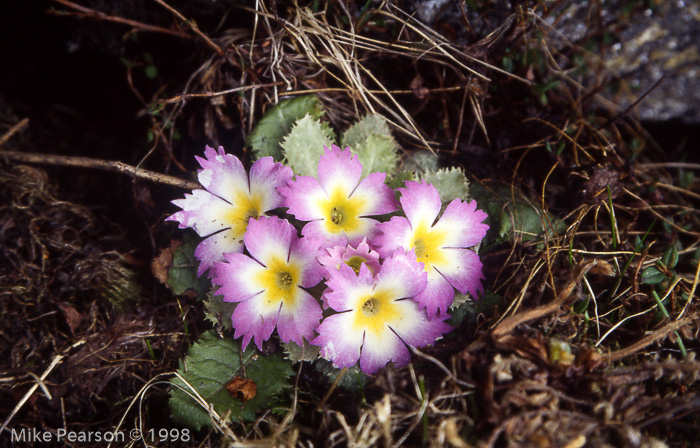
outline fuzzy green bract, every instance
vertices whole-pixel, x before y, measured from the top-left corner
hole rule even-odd
[[[185,363],[181,359],[178,371],[207,403],[213,405],[217,413],[222,417],[230,411],[230,421],[254,421],[257,410],[270,409],[283,398],[284,392],[291,388],[288,379],[294,374],[290,363],[278,354],[261,355],[252,345],[241,354],[239,342],[228,337],[221,339],[212,331],[202,335],[201,339],[189,349]],[[170,382],[176,387],[171,388],[169,404],[173,417],[178,421],[196,430],[211,426],[211,419],[208,412],[188,394],[192,394],[191,388],[176,377]],[[242,367],[245,367],[245,377],[256,382],[257,394],[243,405],[240,400],[231,396],[225,386],[234,376],[244,376]]]
[[[395,173],[399,158],[397,152],[398,146],[391,133],[385,119],[379,115],[374,114],[365,116],[352,126],[343,134],[341,147],[350,147],[358,157],[363,166],[363,177],[373,172]]]
[[[292,168],[293,172],[297,175],[317,177],[317,171],[318,161],[324,151],[324,147],[331,147],[333,143],[333,132],[328,125],[308,114],[302,118],[295,122],[290,133],[286,136],[281,144],[283,148],[283,155],[287,165]]]
[[[469,200],[469,183],[462,169],[453,167],[451,168],[442,168],[438,170],[428,170],[419,177],[426,182],[434,185],[439,192],[442,203],[447,204],[458,198],[465,200]]]
[[[324,112],[318,97],[311,95],[307,95],[280,101],[277,105],[273,106],[259,121],[246,140],[246,145],[251,148],[256,158],[271,156],[277,161],[281,161],[283,157],[281,143],[284,137],[289,134],[295,122],[303,118],[307,114],[316,119],[320,118]]]
[[[232,315],[235,308],[236,304],[232,302],[227,302],[223,301],[223,296],[215,294],[211,291],[204,300],[205,312],[205,318],[215,325],[221,325],[223,329],[230,330],[233,328],[232,323]]]

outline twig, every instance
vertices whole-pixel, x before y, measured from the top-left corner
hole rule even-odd
[[[245,91],[260,88],[264,88],[282,85],[286,83],[281,81],[279,82],[264,84],[249,85],[216,92],[194,93],[189,94],[185,93],[171,98],[155,101],[156,104],[168,104],[177,102],[191,98],[205,98],[221,96],[233,93]]]
[[[665,162],[661,163],[650,163],[638,164],[635,168],[640,170],[643,169],[670,168],[691,169],[700,170],[700,164],[681,162]]]
[[[579,283],[584,275],[597,264],[597,260],[582,262],[572,274],[567,284],[555,300],[548,304],[540,307],[507,317],[494,327],[491,334],[496,339],[507,335],[520,324],[528,322],[535,319],[543,317],[559,309],[562,304],[564,304],[574,291],[575,286]]]
[[[176,10],[167,4],[162,0],[153,0],[158,3],[167,9],[179,19],[185,23],[193,32],[199,36],[212,48],[216,51],[219,56],[224,56],[225,52],[215,43],[207,36],[202,32],[199,29],[195,22],[186,18]]]
[[[102,12],[94,10],[78,5],[67,0],[52,0],[55,2],[72,9],[80,12],[79,16],[84,16],[131,26],[142,31],[156,32],[168,34],[183,38],[189,39],[193,38],[191,36],[182,32],[156,26],[116,16],[112,16]],[[63,13],[66,14],[75,14],[73,13]]]
[[[147,181],[173,186],[185,189],[192,189],[201,188],[200,183],[151,171],[136,168],[121,162],[81,157],[34,153],[27,153],[12,151],[0,151],[0,159],[5,159],[28,163],[63,166],[69,166],[90,169],[96,169],[124,174]]]
[[[617,361],[633,354],[653,343],[666,337],[669,333],[677,330],[687,324],[692,322],[694,319],[687,317],[672,322],[667,325],[626,348],[610,352],[606,357],[609,362]]]
[[[0,146],[7,142],[12,136],[18,132],[29,123],[29,118],[25,118],[16,124],[1,137],[0,138]]]
[[[0,428],[0,435],[5,430],[7,426],[39,386],[45,387],[43,382],[53,370],[62,360],[70,350],[84,343],[84,340],[80,340],[69,347],[61,353],[54,356],[49,366],[33,385],[25,394],[20,401],[19,401],[10,414],[5,420]]]

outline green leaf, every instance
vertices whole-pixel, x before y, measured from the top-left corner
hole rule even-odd
[[[333,140],[333,133],[327,124],[307,114],[293,125],[292,130],[282,142],[283,154],[286,160],[286,164],[291,167],[296,175],[300,175],[316,177],[318,169],[319,159],[324,152],[324,146],[331,147]]]
[[[402,170],[390,179],[387,183],[388,186],[393,189],[404,187],[405,181],[413,180],[417,179],[414,171],[410,171]]]
[[[157,68],[155,65],[149,65],[145,67],[145,75],[150,79],[154,79],[156,78],[158,73]]]
[[[437,155],[430,151],[418,151],[408,155],[404,161],[403,170],[415,171],[417,173],[421,173],[432,170],[435,171],[439,169],[439,160]]]
[[[281,143],[283,138],[290,132],[294,123],[308,114],[317,119],[321,117],[324,113],[319,99],[312,95],[305,95],[281,101],[270,109],[261,119],[246,139],[246,145],[251,147],[256,158],[271,156],[277,161],[283,160]]]
[[[646,284],[652,285],[660,283],[666,278],[665,274],[661,272],[658,268],[654,266],[650,266],[642,271],[641,278],[641,283]]]
[[[232,330],[232,315],[236,305],[234,302],[227,302],[223,301],[223,296],[215,294],[211,291],[204,300],[205,310],[205,318],[216,325],[221,325],[223,329]]]
[[[461,168],[451,167],[453,168],[444,168],[437,170],[431,170],[427,171],[420,176],[422,181],[423,180],[434,185],[440,194],[440,197],[443,204],[446,204],[457,198],[465,201],[469,201],[469,183],[466,176]]]
[[[661,259],[661,263],[669,269],[673,269],[676,265],[679,257],[678,252],[675,246],[671,246],[666,249]]]
[[[363,166],[363,177],[372,172],[385,172],[394,175],[399,158],[398,153],[398,145],[393,137],[386,121],[382,116],[374,114],[363,117],[346,131],[342,137],[342,147],[350,147],[358,157]]]
[[[189,349],[186,362],[180,361],[178,372],[187,382],[189,386],[177,377],[172,378],[169,405],[174,419],[196,430],[211,426],[211,419],[208,412],[190,394],[194,395],[190,386],[209,404],[213,406],[215,411],[222,417],[230,412],[230,421],[254,421],[257,410],[268,410],[275,406],[283,393],[290,387],[288,379],[293,375],[292,365],[278,354],[263,355],[256,351],[252,344],[242,353],[238,342],[230,338],[221,339],[211,330],[202,335],[201,339]],[[256,382],[257,394],[244,404],[237,398],[232,398],[225,386],[234,376],[244,376],[242,367],[245,367],[245,377]]]
[[[363,166],[363,171],[362,176],[364,177],[373,172],[384,172],[390,175],[395,173],[399,158],[397,151],[398,147],[392,136],[374,135],[370,136],[362,142],[351,148],[358,157]]]
[[[352,392],[358,392],[362,391],[367,381],[367,377],[360,369],[359,364],[356,364],[351,367],[349,367],[338,383],[337,386]],[[343,369],[337,369],[330,361],[320,358],[314,363],[314,367],[320,372],[327,376],[330,383],[333,384],[341,373]]]
[[[478,208],[483,209],[487,212],[488,216],[484,222],[490,226],[484,244],[488,246],[500,244],[506,242],[512,243],[517,241],[528,242],[540,237],[545,234],[552,237],[565,231],[566,227],[565,223],[528,201],[521,192],[504,185],[483,186],[474,183],[471,187],[471,196],[477,200]]]
[[[172,264],[168,270],[168,275],[167,284],[172,290],[174,294],[179,295],[183,294],[188,291],[195,291],[198,297],[204,297],[211,287],[211,283],[206,276],[198,277],[197,272],[199,265],[198,261],[194,255],[195,249],[199,243],[199,239],[186,233],[183,237],[184,244],[174,249],[172,253],[173,255]]]
[[[284,343],[281,344],[284,349],[286,358],[288,359],[293,363],[304,361],[312,362],[318,358],[320,351],[320,347],[318,346],[310,345],[305,339],[303,342],[303,348],[294,342]]]

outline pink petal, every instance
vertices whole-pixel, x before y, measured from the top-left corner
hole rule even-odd
[[[250,280],[255,278],[264,271],[264,267],[254,260],[246,255],[240,254],[226,254],[226,262],[216,263],[212,282],[220,287],[215,293],[224,296],[224,301],[233,302],[240,302],[248,299],[262,292],[263,288]]]
[[[377,226],[379,233],[372,241],[372,243],[383,258],[389,258],[397,248],[409,249],[413,232],[410,222],[406,218],[396,216],[391,218],[388,222],[379,223]]]
[[[230,221],[231,212],[236,209],[232,205],[207,191],[199,189],[194,189],[191,194],[186,194],[184,199],[175,200],[171,202],[184,210],[182,210],[165,219],[179,222],[179,228],[192,228],[196,231],[198,235],[205,237],[214,233],[231,227],[236,224]]]
[[[420,308],[425,308],[429,318],[433,318],[438,313],[445,313],[454,300],[454,288],[438,271],[432,269],[428,272],[427,281],[427,285],[423,291],[413,298],[418,303]]]
[[[281,206],[283,198],[276,188],[286,186],[288,181],[292,179],[293,175],[291,168],[274,161],[272,157],[264,157],[259,159],[251,166],[250,173],[250,192],[252,197],[257,197],[261,198],[262,208],[261,212],[270,210]]]
[[[278,190],[284,198],[282,205],[289,208],[288,212],[293,215],[297,219],[303,221],[312,221],[326,218],[322,205],[328,198],[326,193],[320,185],[318,180],[312,177],[304,176],[297,176],[295,180],[288,181],[286,186],[280,186]]]
[[[476,210],[476,201],[469,202],[463,202],[458,199],[454,199],[447,207],[433,229],[443,232],[447,235],[447,239],[444,244],[444,247],[460,247],[465,248],[477,245],[485,236],[489,226],[481,222],[487,217],[486,213],[481,210]]]
[[[294,305],[290,306],[286,303],[283,303],[279,316],[277,324],[278,333],[282,342],[286,342],[293,341],[302,347],[304,338],[309,341],[314,338],[314,330],[317,328],[322,317],[322,311],[317,301],[309,294],[305,290],[301,290]]]
[[[410,355],[408,350],[404,343],[388,328],[382,335],[374,335],[370,331],[365,332],[365,337],[361,352],[360,362],[360,366],[363,372],[367,374],[373,374],[385,366],[388,362],[392,361],[396,363],[397,367],[401,367],[407,365],[410,361]]]
[[[355,331],[353,327],[353,318],[352,313],[342,313],[326,317],[316,331],[320,334],[310,343],[321,347],[321,356],[332,361],[335,366],[339,368],[350,367],[357,363],[360,356],[360,349],[363,344],[363,333]]]
[[[415,347],[421,347],[432,344],[444,334],[449,333],[453,328],[448,324],[443,321],[449,317],[446,313],[440,317],[429,319],[424,311],[419,311],[416,303],[411,301],[403,301],[400,303],[413,306],[414,311],[405,310],[404,315],[412,317],[400,320],[392,324],[392,328],[405,344]]]
[[[195,250],[194,255],[200,262],[198,270],[198,276],[202,275],[209,269],[213,267],[215,263],[224,261],[224,254],[231,254],[243,252],[243,239],[231,230],[226,230],[210,236],[202,241],[200,243]]]
[[[376,281],[376,289],[383,289],[392,291],[392,294],[398,299],[415,297],[425,289],[427,282],[427,275],[424,269],[424,264],[416,261],[416,257],[414,252],[405,253],[400,247],[394,253],[391,258],[385,259],[377,276]]]
[[[255,299],[261,296],[256,296],[248,300],[239,303],[234,310],[232,317],[232,323],[235,330],[234,339],[243,336],[242,347],[242,351],[246,348],[252,337],[258,349],[262,351],[262,342],[269,339],[276,324],[279,312],[279,308],[266,308],[260,305],[260,300]]]
[[[375,172],[362,179],[357,187],[349,197],[355,198],[359,197],[363,199],[364,203],[364,209],[361,216],[371,216],[387,214],[397,210],[399,205],[395,198],[394,191],[385,184],[386,173]]]
[[[210,192],[231,203],[235,203],[238,192],[244,192],[248,194],[250,190],[248,180],[248,176],[240,160],[236,157],[230,154],[226,154],[222,146],[218,148],[218,153],[212,148],[207,146],[205,152],[205,158],[196,157],[203,169],[198,172],[198,179],[201,185]]]
[[[271,217],[261,217],[257,220],[253,219],[250,220],[244,239],[246,248],[253,258],[262,264],[267,266],[274,259],[283,261],[287,261],[288,259],[292,236],[294,230],[290,223],[275,216]]]
[[[370,270],[365,265],[361,265],[359,273],[357,275],[348,265],[348,269],[341,269],[335,272],[326,283],[328,287],[331,291],[326,291],[325,295],[328,306],[339,312],[342,312],[353,309],[356,301],[356,297],[372,293],[374,285],[374,278]]]
[[[483,291],[481,280],[485,278],[481,271],[483,266],[477,254],[468,249],[445,249],[445,253],[449,255],[450,262],[443,265],[433,267],[448,280],[448,282],[463,294],[468,293],[476,300],[478,297],[478,293]]]
[[[346,194],[350,195],[357,186],[360,181],[362,173],[362,165],[359,161],[358,157],[353,155],[349,147],[342,150],[337,145],[332,145],[331,149],[326,147],[324,155],[321,156],[318,167],[318,178],[321,186],[329,197],[338,186],[343,188]]]
[[[406,188],[398,189],[401,193],[400,203],[406,216],[414,229],[419,227],[419,224],[424,224],[428,227],[432,226],[436,219],[441,207],[441,202],[439,194],[437,190],[432,184],[420,183],[413,181],[406,181]]]
[[[324,270],[317,260],[317,255],[319,252],[319,245],[318,241],[306,237],[298,238],[293,234],[290,255],[290,262],[296,263],[301,267],[302,273],[302,277],[299,281],[300,286],[308,288],[316,285],[323,279]]]

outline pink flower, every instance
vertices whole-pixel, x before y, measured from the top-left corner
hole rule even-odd
[[[284,198],[283,204],[296,219],[303,221],[309,221],[302,230],[303,235],[320,239],[325,242],[323,248],[346,244],[357,245],[365,237],[371,238],[376,232],[376,221],[368,216],[383,215],[396,210],[397,206],[393,191],[383,183],[387,173],[372,173],[362,180],[362,165],[349,148],[342,150],[333,144],[332,149],[325,148],[325,153],[320,159],[318,169],[318,179],[306,176],[300,176],[279,189]]]
[[[267,211],[281,206],[282,198],[276,189],[292,178],[293,174],[291,169],[273,161],[271,157],[261,158],[252,165],[249,177],[238,157],[225,153],[221,146],[217,152],[213,148],[207,147],[205,151],[205,158],[196,157],[202,167],[198,174],[198,180],[205,189],[195,189],[183,199],[172,201],[182,209],[166,219],[179,222],[179,228],[193,228],[198,235],[205,238],[197,247],[194,255],[201,261],[197,275],[201,275],[217,262],[224,260],[224,253],[241,253],[243,249],[243,237],[250,218],[257,218]]]
[[[424,264],[424,268],[427,273],[427,287],[415,297],[421,308],[426,308],[429,316],[433,317],[437,313],[445,313],[454,300],[454,287],[462,293],[469,293],[473,298],[477,298],[477,293],[482,290],[482,264],[478,256],[471,248],[481,242],[489,227],[481,222],[488,216],[482,210],[476,210],[476,202],[464,202],[459,199],[453,200],[446,208],[439,220],[437,219],[441,206],[440,194],[432,184],[409,181],[404,189],[399,190],[402,194],[400,201],[406,217],[394,217],[389,221],[378,225],[381,234],[373,241],[382,257],[388,257],[398,248],[415,251],[418,261]]]
[[[341,245],[326,249],[323,254],[318,257],[318,261],[326,270],[325,278],[329,278],[343,266],[351,267],[358,275],[361,264],[365,263],[372,273],[375,274],[379,271],[380,266],[379,259],[379,253],[371,249],[367,242],[365,237],[356,248],[349,245]]]
[[[288,221],[273,217],[262,217],[257,220],[251,220],[244,238],[245,246],[250,255],[225,253],[226,262],[215,263],[213,283],[220,285],[217,294],[223,295],[225,301],[239,302],[233,313],[232,320],[236,338],[243,336],[242,346],[244,350],[253,337],[258,349],[262,349],[262,342],[268,339],[276,325],[281,341],[286,342],[292,341],[303,346],[303,338],[311,340],[322,316],[322,311],[317,301],[301,287],[313,287],[322,279],[323,271],[315,257],[317,247],[307,239],[297,237],[295,229]]]
[[[352,367],[359,359],[361,369],[368,374],[374,373],[391,361],[400,367],[409,363],[410,357],[407,345],[419,347],[432,343],[443,334],[451,330],[450,326],[443,321],[444,317],[429,319],[424,311],[420,311],[417,304],[410,298],[422,291],[426,282],[426,274],[413,254],[406,254],[401,250],[397,250],[392,257],[385,260],[376,276],[373,276],[366,264],[361,264],[358,276],[352,269],[341,269],[326,282],[332,291],[327,296],[329,306],[339,313],[326,318],[317,330],[319,336],[310,343],[321,346],[321,356],[332,361],[337,368]]]

